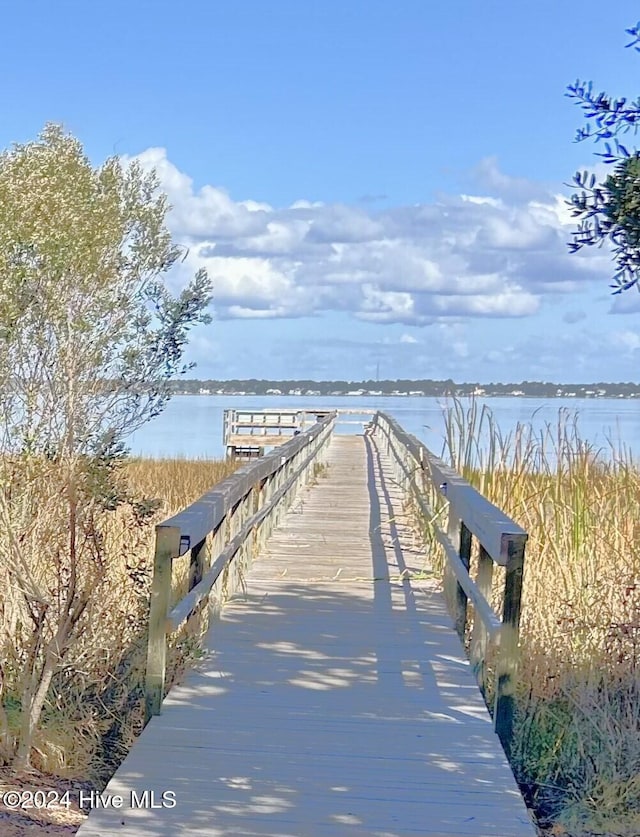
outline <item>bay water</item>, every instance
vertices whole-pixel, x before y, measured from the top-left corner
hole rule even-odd
[[[404,429],[421,439],[437,456],[442,453],[445,430],[444,411],[452,402],[446,399],[411,396],[388,397],[360,396],[329,397],[189,395],[174,397],[162,414],[138,430],[128,441],[132,455],[149,457],[222,458],[225,453],[223,438],[223,414],[225,409],[256,410],[290,408],[311,409],[315,408],[383,411],[394,417]],[[560,413],[576,418],[580,437],[608,456],[622,444],[637,461],[640,456],[640,403],[633,399],[579,398],[535,399],[537,398],[513,397],[475,398],[479,409],[486,404],[504,435],[512,432],[519,423],[529,423],[538,434],[548,427],[556,427]],[[335,429],[340,433],[359,433],[363,429],[355,425],[340,425]],[[358,420],[359,416],[345,415],[344,420]],[[467,409],[471,401],[467,399],[460,402]]]

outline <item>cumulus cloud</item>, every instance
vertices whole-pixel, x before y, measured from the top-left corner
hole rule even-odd
[[[166,150],[161,148],[149,148],[136,158],[145,169],[155,169],[172,206],[171,217],[171,228],[177,237],[192,240],[201,238],[218,240],[231,239],[261,233],[273,209],[267,204],[250,201],[234,202],[224,189],[207,185],[195,192],[191,178],[177,169],[167,158]]]
[[[440,313],[447,314],[474,316],[519,317],[530,315],[536,313],[539,307],[539,301],[534,295],[519,288],[506,288],[499,293],[487,294],[477,294],[466,296],[458,296],[438,297],[435,301],[436,308]]]
[[[144,167],[155,168],[173,208],[168,222],[177,240],[188,248],[188,256],[181,268],[183,276],[204,265],[214,281],[216,313],[221,318],[267,318],[306,316],[329,310],[346,312],[362,320],[420,326],[460,318],[520,318],[535,315],[546,295],[575,291],[593,280],[602,281],[602,255],[586,253],[571,257],[566,247],[570,218],[563,198],[538,184],[502,174],[494,158],[482,161],[475,174],[482,193],[445,196],[432,203],[383,209],[299,200],[283,209],[252,200],[234,201],[222,187],[209,185],[196,189],[191,178],[172,164],[163,148],[150,148],[137,157]]]

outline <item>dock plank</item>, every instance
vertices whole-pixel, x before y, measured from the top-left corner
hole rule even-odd
[[[207,656],[165,700],[162,716],[153,718],[104,792],[123,796],[123,807],[95,809],[79,831],[79,837],[198,835],[205,837],[307,837],[427,835],[433,837],[532,837],[535,832],[434,579],[409,577],[426,568],[426,557],[413,540],[388,463],[371,441],[357,436],[336,436],[331,442],[327,474],[298,498],[247,577],[245,594],[232,598],[209,631]],[[144,791],[153,791],[156,808],[135,806]],[[162,792],[175,793],[175,807],[162,807]]]

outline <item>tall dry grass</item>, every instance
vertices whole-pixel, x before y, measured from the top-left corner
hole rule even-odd
[[[486,405],[456,401],[446,409],[446,434],[443,456],[473,485],[530,533],[526,553],[521,630],[522,648],[518,695],[518,718],[513,752],[515,771],[544,825],[553,825],[557,834],[640,835],[640,474],[630,454],[622,445],[597,449],[581,437],[577,416],[561,410],[556,421],[537,431],[526,421],[505,434]],[[498,607],[502,577],[497,572],[494,602]]]
[[[237,465],[231,461],[167,459],[133,459],[125,463],[123,477],[128,482],[132,495],[149,499],[119,506],[115,511],[104,511],[96,522],[106,557],[101,572],[101,592],[91,602],[85,616],[83,632],[56,673],[49,690],[41,724],[34,742],[34,765],[47,772],[70,776],[84,776],[99,782],[125,754],[143,723],[143,685],[146,662],[146,636],[155,524],[189,504],[234,470]],[[29,636],[19,628],[20,597],[5,589],[0,615],[0,657],[2,661],[2,728],[0,732],[0,757],[8,755],[17,732],[21,696],[20,669]],[[56,568],[43,566],[36,531],[27,558],[41,573],[56,572]]]

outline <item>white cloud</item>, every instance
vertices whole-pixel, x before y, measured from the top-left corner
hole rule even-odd
[[[320,243],[353,242],[374,241],[384,236],[384,227],[360,209],[336,204],[322,207],[317,210],[312,217],[308,237],[309,241]]]
[[[232,259],[201,255],[196,248],[189,253],[188,261],[194,267],[205,266],[216,290],[216,299],[226,304],[232,304],[237,301],[276,302],[293,292],[294,286],[292,279],[265,258],[248,258],[240,257]]]
[[[480,295],[436,297],[434,301],[435,309],[440,313],[446,314],[501,317],[520,317],[535,314],[539,308],[539,299],[531,293],[517,289],[506,289],[502,292],[488,295]]]
[[[576,290],[593,281],[602,282],[603,253],[571,255],[567,251],[568,219],[564,199],[540,185],[501,174],[494,159],[481,162],[477,174],[484,187],[481,194],[444,197],[435,203],[381,210],[300,200],[283,209],[252,200],[234,201],[225,190],[211,184],[195,190],[192,179],[170,162],[164,149],[152,148],[138,156],[144,167],[155,167],[172,206],[169,222],[176,239],[190,250],[179,272],[182,278],[204,265],[213,279],[215,308],[221,318],[295,317],[330,310],[346,312],[364,321],[424,325],[457,318],[528,317],[539,311],[544,296]]]
[[[541,203],[537,201],[530,201],[528,205],[529,211],[532,217],[540,223],[547,224],[554,226],[558,224],[564,227],[574,227],[576,222],[572,214],[566,198],[561,195],[554,195],[549,202]]]
[[[483,247],[508,250],[536,250],[553,246],[557,237],[557,231],[551,223],[541,221],[535,217],[535,212],[528,206],[522,209],[502,211],[487,217],[476,239],[476,246]]]
[[[476,196],[461,194],[461,200],[478,205],[490,205],[500,209],[503,205],[502,200],[486,196]]]
[[[281,306],[275,306],[267,308],[255,308],[238,305],[230,305],[226,312],[228,317],[234,319],[269,319],[288,316],[285,308]]]
[[[136,158],[146,170],[154,168],[172,206],[169,222],[171,230],[177,237],[192,240],[200,238],[234,238],[260,232],[273,211],[270,205],[253,201],[234,202],[223,188],[207,185],[194,192],[192,179],[180,171],[167,158],[166,150],[161,148],[149,148]]]
[[[411,294],[404,292],[398,292],[382,291],[371,285],[365,284],[362,288],[364,298],[360,310],[355,314],[363,319],[378,322],[411,322],[416,320],[415,303]]]
[[[248,237],[245,241],[246,249],[267,254],[285,254],[293,252],[297,247],[301,245],[310,228],[310,224],[302,221],[293,220],[288,223],[281,221],[269,221],[265,226],[264,230],[254,236]]]
[[[313,209],[318,208],[324,206],[324,202],[313,202],[305,200],[298,200],[291,204],[291,209]]]
[[[240,201],[240,205],[245,207],[250,211],[264,211],[269,212],[273,210],[270,205],[266,203],[262,202],[258,202],[251,200],[246,200],[241,202]]]

